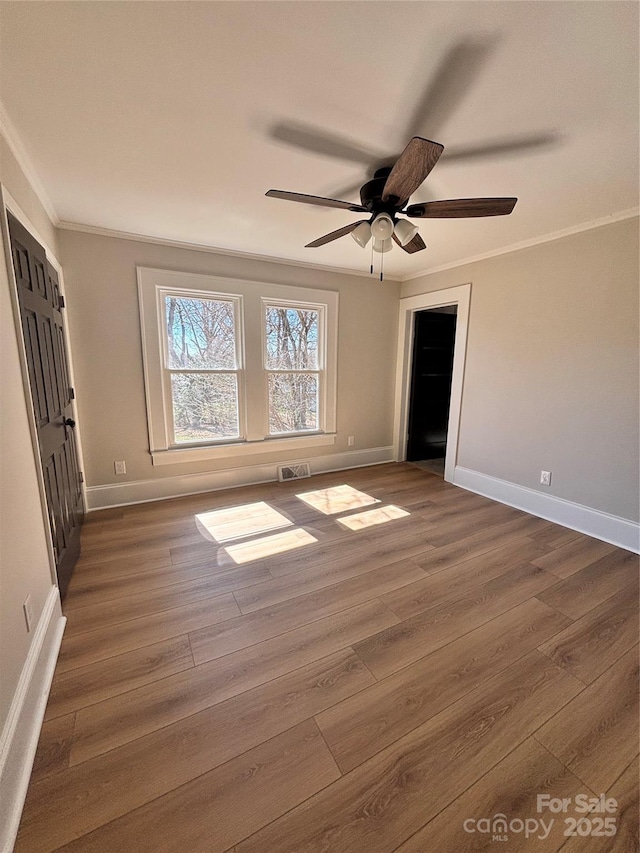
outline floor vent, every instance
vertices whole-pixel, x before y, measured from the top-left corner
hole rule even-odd
[[[278,466],[278,478],[281,483],[290,480],[306,478],[311,475],[309,462],[302,462],[298,463],[294,463]]]

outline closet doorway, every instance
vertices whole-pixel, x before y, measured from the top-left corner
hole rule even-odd
[[[399,461],[414,461],[439,473],[447,482],[453,482],[458,453],[458,441],[470,306],[471,284],[464,284],[444,290],[430,292],[400,299],[394,431],[395,458]]]
[[[420,463],[422,467],[444,477],[444,464],[446,451],[457,316],[457,305],[451,305],[415,312],[414,316],[412,372],[410,389],[406,460]]]

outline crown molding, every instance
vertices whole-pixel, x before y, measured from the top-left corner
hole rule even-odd
[[[1,100],[0,101],[0,133],[3,137],[30,185],[46,212],[53,225],[57,227],[59,223],[59,217],[54,206],[22,141]]]
[[[372,278],[369,272],[340,267],[312,263],[284,258],[215,247],[210,245],[170,239],[132,232],[128,232],[97,226],[89,225],[61,220],[57,223],[57,227],[61,229],[120,239],[142,242],[209,253],[224,256],[290,266],[345,275]],[[385,273],[385,281],[391,281],[402,282],[401,277]]]
[[[594,229],[620,221],[639,216],[640,212],[640,207],[633,207],[613,214],[533,238],[497,249],[431,268],[427,268],[421,272],[412,273],[402,277],[401,282],[413,280],[421,277],[456,268],[469,264],[550,242],[585,231]]]

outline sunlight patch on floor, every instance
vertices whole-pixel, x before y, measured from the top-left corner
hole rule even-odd
[[[292,521],[265,502],[257,502],[198,514],[194,517],[200,531],[205,538],[221,543],[236,539],[254,535],[292,525]]]
[[[243,564],[255,560],[263,559],[308,545],[318,541],[314,536],[302,529],[294,529],[285,532],[256,539],[228,546],[223,549],[232,559],[237,564]]]
[[[392,505],[388,505],[337,519],[339,524],[351,530],[355,531],[377,525],[408,516],[410,513],[402,508]]]
[[[298,498],[311,507],[327,515],[331,515],[380,502],[379,500],[348,485],[344,484],[335,487],[297,494]]]

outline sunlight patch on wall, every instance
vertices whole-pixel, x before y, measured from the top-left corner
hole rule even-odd
[[[303,529],[296,529],[228,546],[223,549],[232,559],[237,564],[243,564],[255,560],[263,559],[308,545],[318,541],[316,538]]]
[[[393,505],[386,506],[344,517],[336,520],[339,524],[351,530],[355,531],[408,516],[410,512]]]
[[[221,543],[236,539],[254,535],[292,525],[292,521],[265,502],[256,502],[199,514],[195,516],[196,523],[200,531],[205,538]]]
[[[297,497],[311,507],[327,515],[331,515],[380,502],[379,500],[348,485],[344,484],[336,487],[297,494]]]

